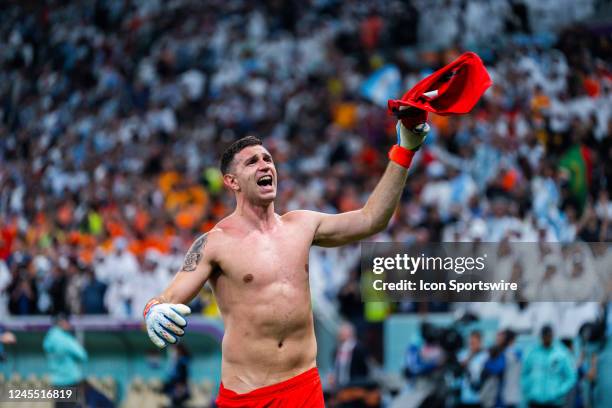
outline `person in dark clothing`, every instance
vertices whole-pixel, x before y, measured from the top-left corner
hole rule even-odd
[[[420,17],[419,11],[412,3],[412,1],[406,1],[404,2],[395,2],[390,5],[392,9],[389,32],[389,38],[394,47],[409,46],[414,46],[418,41],[418,28]]]
[[[369,378],[368,353],[364,346],[360,343],[356,337],[354,327],[348,322],[341,325],[338,332],[338,346],[334,354],[334,372],[329,382],[338,387],[343,387],[355,381]]]
[[[81,293],[81,298],[82,310],[84,314],[104,314],[107,312],[104,304],[104,297],[107,286],[103,283],[96,279],[94,272],[90,267],[85,269],[86,282],[83,287]]]
[[[189,372],[190,354],[184,345],[179,343],[174,349],[175,353],[173,357],[174,361],[170,375],[168,379],[164,384],[163,391],[168,395],[172,402],[172,407],[181,407],[190,397],[188,385]]]
[[[495,344],[488,350],[488,357],[484,365],[481,376],[481,380],[482,386],[480,392],[482,406],[487,407],[502,406],[501,396],[502,388],[506,366],[505,351],[507,343],[506,336],[506,331],[501,331],[497,333]]]
[[[360,280],[359,269],[352,270],[349,278],[339,291],[337,297],[339,305],[339,310],[341,315],[348,320],[359,329],[362,325],[363,319],[363,302],[361,301],[361,297],[359,285]]]
[[[49,288],[49,294],[51,301],[51,308],[50,312],[54,315],[61,314],[68,314],[68,309],[66,299],[66,290],[67,280],[64,272],[60,267],[55,267],[52,271],[53,277],[52,282]]]
[[[35,281],[24,274],[18,272],[17,276],[9,287],[7,292],[10,294],[9,305],[9,310],[12,315],[27,315],[36,314],[38,311],[37,302],[38,304],[38,290]]]

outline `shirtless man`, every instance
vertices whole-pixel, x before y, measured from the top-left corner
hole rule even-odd
[[[292,211],[283,215],[275,214],[274,205],[277,188],[277,172],[272,158],[259,139],[251,136],[236,141],[224,153],[221,162],[224,184],[236,197],[236,210],[195,241],[187,253],[183,266],[163,293],[149,302],[145,308],[144,315],[149,336],[155,345],[162,348],[177,341],[177,336],[182,336],[186,322],[184,318],[190,311],[186,305],[199,291],[206,281],[210,281],[223,318],[225,331],[222,344],[222,378],[217,405],[221,407],[323,407],[323,396],[315,359],[317,351],[309,287],[308,260],[310,245],[333,247],[355,242],[385,229],[400,199],[412,157],[430,130],[424,113],[417,118],[403,119],[397,126],[398,142],[389,153],[390,161],[384,174],[363,208],[353,211],[334,215],[308,211]]]

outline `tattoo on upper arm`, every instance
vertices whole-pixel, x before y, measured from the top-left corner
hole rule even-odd
[[[204,234],[194,242],[186,256],[181,270],[188,272],[195,271],[203,256],[202,252],[206,244],[207,240],[207,234]]]

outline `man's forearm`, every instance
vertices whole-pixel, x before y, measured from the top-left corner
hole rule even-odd
[[[399,120],[396,127],[398,143],[392,147],[389,153],[390,161],[381,179],[363,209],[364,214],[370,218],[370,227],[373,233],[380,231],[387,226],[398,204],[407,178],[408,169],[416,152],[423,142],[429,131],[429,127],[426,122],[427,112],[421,111],[411,120],[406,125]]]
[[[202,235],[193,243],[188,252],[181,268],[174,277],[172,281],[159,296],[152,299],[148,304],[152,302],[163,303],[178,303],[185,304],[191,301],[198,293],[210,275],[212,269],[207,257],[204,254],[204,250],[208,241],[208,233]]]
[[[407,177],[408,169],[416,152],[429,132],[429,127],[425,122],[409,131],[398,124],[398,143],[392,147],[389,153],[390,161],[383,175],[362,209],[333,215],[325,214],[319,214],[318,219],[319,220],[313,241],[315,245],[329,247],[343,245],[366,238],[386,228],[399,202]]]
[[[147,302],[147,306],[151,306],[155,304],[162,304],[167,303],[171,304],[178,303],[182,303],[187,304],[191,299],[186,298],[174,295],[168,294],[166,290],[161,294],[152,298]],[[145,308],[145,315],[146,313],[146,306]]]
[[[383,230],[388,224],[399,202],[407,178],[408,170],[392,161],[390,161],[383,175],[362,210],[365,215],[370,219],[371,228],[373,233]]]
[[[176,274],[173,280],[163,292],[150,300],[148,304],[152,303],[169,303],[173,304],[178,303],[187,304],[196,296],[206,281],[208,276],[208,272],[209,268],[203,264],[199,264],[194,270],[190,269],[187,273],[184,268]]]
[[[174,303],[167,297],[162,294],[159,295],[152,298],[151,298],[149,302],[154,301],[155,301],[159,303]]]
[[[147,303],[144,309],[143,313],[145,317],[149,309],[153,306],[157,304],[164,304],[166,303],[170,304],[181,303],[187,303],[192,299],[189,299],[175,295],[173,295],[171,291],[171,287],[167,287],[161,294],[150,299]]]

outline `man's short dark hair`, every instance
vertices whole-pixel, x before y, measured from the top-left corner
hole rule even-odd
[[[247,136],[238,140],[233,143],[223,152],[220,164],[220,169],[223,174],[227,174],[229,169],[236,154],[245,148],[251,146],[259,145],[263,145],[262,141],[258,138],[254,136]]]

